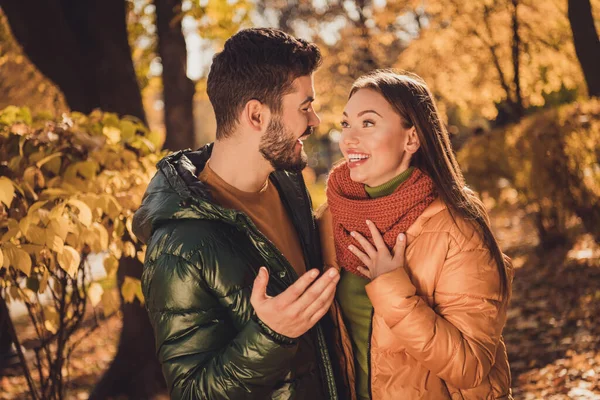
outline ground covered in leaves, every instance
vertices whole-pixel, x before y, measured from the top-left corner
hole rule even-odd
[[[539,250],[535,232],[523,210],[509,210],[492,212],[494,228],[504,249],[514,260],[515,272],[512,301],[504,334],[511,365],[513,381],[512,387],[515,399],[600,399],[600,298],[600,247],[587,235],[580,235],[575,243],[566,247],[557,246],[549,250]],[[115,353],[121,322],[116,314],[108,319],[102,319],[93,334],[83,341],[74,355],[69,370],[71,380],[67,399],[86,399],[94,384],[108,366]],[[27,399],[27,383],[17,367],[11,374],[0,377],[0,399]],[[17,328],[25,346],[31,345],[31,334],[26,319],[20,319]]]

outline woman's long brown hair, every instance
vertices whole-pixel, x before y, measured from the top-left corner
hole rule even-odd
[[[376,70],[357,79],[351,90],[349,98],[361,89],[371,89],[379,92],[398,113],[402,117],[405,129],[415,127],[420,143],[420,148],[412,157],[411,164],[429,175],[434,182],[439,195],[452,211],[469,221],[473,222],[480,232],[483,240],[497,266],[500,279],[500,290],[502,301],[507,302],[510,296],[508,292],[508,279],[506,267],[510,265],[510,260],[501,251],[497,241],[492,232],[485,207],[475,194],[465,186],[464,178],[453,152],[447,131],[440,119],[435,101],[426,84],[419,76],[411,73],[399,73],[392,70]]]

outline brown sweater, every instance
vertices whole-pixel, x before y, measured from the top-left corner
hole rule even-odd
[[[199,180],[208,185],[214,201],[223,207],[237,210],[246,213],[256,226],[281,252],[300,276],[306,271],[303,255],[298,236],[281,200],[277,189],[267,180],[259,192],[244,192],[228,184],[211,169],[208,163],[198,176]]]

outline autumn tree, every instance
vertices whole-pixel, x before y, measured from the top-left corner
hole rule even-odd
[[[126,19],[127,3],[123,0],[96,1],[73,4],[67,1],[40,4],[29,1],[16,2],[3,0],[0,4],[8,19],[12,32],[27,56],[41,72],[53,81],[61,90],[69,107],[77,111],[90,112],[96,108],[136,117],[144,123],[146,119],[137,82],[128,41]],[[154,341],[147,314],[138,300],[131,303],[123,303],[123,325],[117,354],[102,382],[102,390],[111,389],[106,395],[127,394],[136,394],[147,397],[164,387],[160,367],[154,355]],[[134,257],[123,257],[120,262],[117,279],[120,286],[128,277],[140,278],[143,265]],[[149,386],[144,380],[156,383]]]
[[[481,118],[508,121],[519,119],[526,108],[541,107],[547,104],[550,94],[563,90],[576,91],[582,79],[577,65],[573,44],[566,20],[566,4],[555,2],[536,2],[529,0],[495,0],[467,3],[454,0],[433,0],[424,4],[420,2],[404,4],[406,13],[417,14],[417,9],[426,16],[406,50],[400,57],[396,66],[417,72],[430,84],[444,109],[460,110],[456,118],[465,121]]]

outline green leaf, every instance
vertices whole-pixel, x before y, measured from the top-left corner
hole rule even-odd
[[[5,204],[9,209],[15,194],[15,189],[13,184],[11,180],[5,177],[0,177],[0,202]]]

